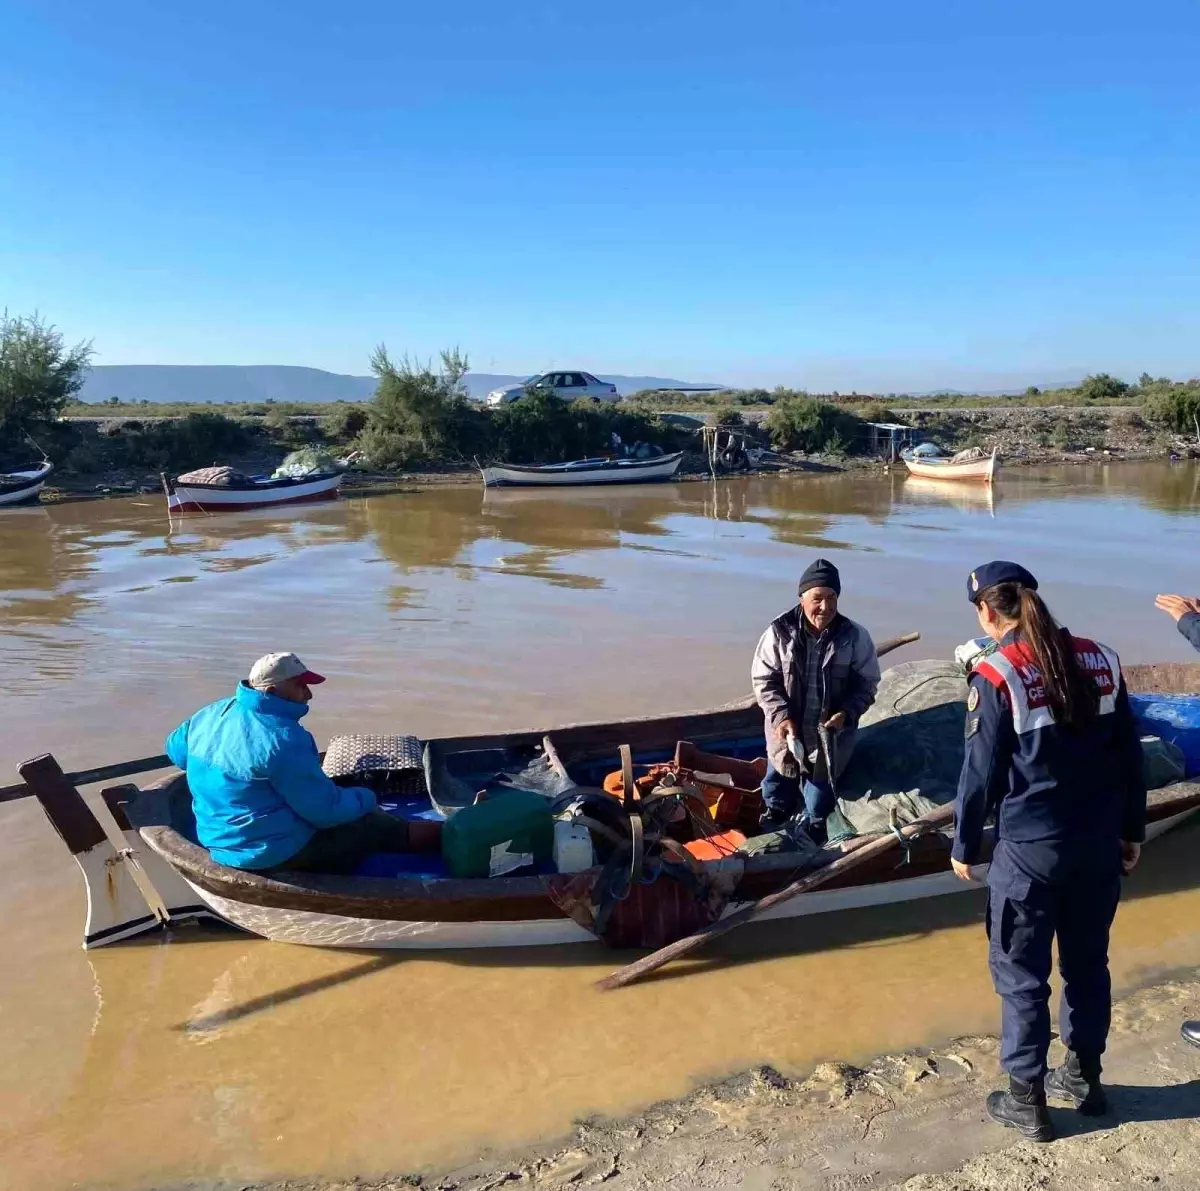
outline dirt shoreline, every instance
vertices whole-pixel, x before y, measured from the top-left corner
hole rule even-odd
[[[951,448],[972,445],[998,449],[1004,468],[1044,463],[1088,463],[1200,457],[1200,442],[1194,443],[1148,425],[1134,409],[1110,407],[1017,407],[970,410],[904,410],[899,415],[925,437]],[[54,473],[44,498],[45,502],[153,495],[161,492],[161,478],[141,470],[109,470],[83,474]],[[350,472],[343,490],[347,496],[368,496],[424,490],[431,487],[478,485],[479,471],[470,464],[442,463],[411,472],[367,475]],[[762,467],[757,474],[852,472],[883,472],[890,465],[875,457],[796,454],[784,457],[784,467]],[[262,442],[251,454],[225,461],[253,474],[276,467],[287,449]],[[679,480],[710,479],[707,461],[700,451],[687,451]],[[743,415],[748,426],[760,422],[766,411],[749,410]],[[106,420],[95,418],[93,429],[98,434]]]
[[[1059,1141],[1037,1146],[987,1121],[982,1107],[986,1092],[1001,1083],[995,1037],[965,1037],[932,1049],[878,1057],[865,1069],[825,1062],[804,1078],[792,1079],[766,1066],[699,1087],[681,1100],[657,1104],[628,1119],[580,1121],[571,1137],[502,1154],[492,1152],[456,1169],[397,1173],[381,1178],[297,1178],[262,1183],[203,1181],[174,1185],[169,1191],[392,1191],[408,1187],[455,1191],[494,1191],[505,1186],[554,1191],[602,1184],[613,1189],[743,1188],[754,1191],[840,1191],[893,1188],[908,1191],[1067,1191],[1143,1186],[1200,1187],[1200,1052],[1179,1038],[1179,1020],[1200,1015],[1200,979],[1191,970],[1133,993],[1116,1003],[1105,1077],[1113,1107],[1105,1118],[1086,1118],[1065,1107],[1051,1107]]]

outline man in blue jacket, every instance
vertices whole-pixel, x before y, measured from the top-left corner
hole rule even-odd
[[[290,653],[272,653],[259,659],[233,696],[203,707],[167,738],[166,751],[172,762],[186,773],[195,815],[198,841],[219,864],[267,873],[280,870],[349,873],[371,852],[409,851],[407,824],[378,810],[375,794],[369,789],[339,787],[322,771],[315,739],[299,724],[312,697],[312,686],[326,681]]]

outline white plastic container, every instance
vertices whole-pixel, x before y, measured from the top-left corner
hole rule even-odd
[[[586,870],[594,864],[594,853],[590,833],[586,827],[567,820],[560,819],[555,822],[554,831],[553,858],[558,873],[574,873]]]

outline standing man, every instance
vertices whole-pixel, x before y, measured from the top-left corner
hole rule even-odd
[[[1159,594],[1156,599],[1156,607],[1170,615],[1176,622],[1178,630],[1195,649],[1200,651],[1200,598],[1186,597],[1175,594]],[[1194,1045],[1200,1047],[1200,1021],[1190,1020],[1183,1023],[1181,1032],[1184,1039]]]
[[[826,840],[825,820],[837,804],[833,784],[842,773],[854,749],[859,719],[873,703],[881,675],[875,645],[867,630],[838,612],[842,581],[835,565],[819,558],[804,571],[798,586],[799,605],[772,622],[759,641],[752,664],[752,680],[756,699],[764,714],[769,760],[762,790],[766,810],[761,823],[765,831],[775,830],[795,814],[801,794],[809,820],[809,832],[819,844]]]
[[[1120,896],[1122,875],[1135,867],[1144,837],[1146,791],[1139,738],[1117,655],[1107,646],[1073,635],[1059,626],[1038,593],[1035,576],[1016,563],[996,560],[979,567],[968,578],[967,591],[982,629],[1000,648],[977,663],[968,681],[965,757],[957,795],[952,868],[961,879],[971,881],[970,866],[981,863],[985,820],[996,815],[995,843],[988,875],[988,959],[995,989],[1002,1001],[1001,1065],[1009,1076],[1009,1089],[989,1094],[986,1110],[993,1120],[1041,1143],[1054,1139],[1046,1095],[1072,1103],[1082,1113],[1096,1116],[1108,1108],[1100,1078],[1111,1013],[1111,982],[1108,964],[1109,934]],[[1058,1026],[1069,1053],[1064,1064],[1048,1074],[1047,1059],[1051,1036],[1049,975],[1055,938],[1063,984]]]

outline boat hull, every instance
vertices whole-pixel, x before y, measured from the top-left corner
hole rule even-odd
[[[428,950],[508,948],[600,943],[597,937],[567,917],[508,920],[445,921],[379,919],[249,904],[218,895],[192,884],[195,895],[217,917],[245,931],[273,941],[300,945],[351,949]],[[973,867],[974,883],[965,883],[949,870],[897,880],[815,891],[798,896],[761,914],[758,920],[764,923],[848,910],[870,908],[978,890],[987,879],[988,864]],[[1200,812],[1199,805],[1147,825],[1147,843]],[[734,900],[725,908],[725,917],[752,903]]]
[[[550,487],[625,484],[666,481],[674,477],[682,463],[682,452],[647,460],[609,460],[585,466],[565,465],[543,468],[528,468],[498,465],[481,469],[485,487]]]
[[[971,460],[961,463],[942,462],[905,458],[904,462],[910,474],[924,479],[965,481],[988,484],[993,482],[997,466],[996,451],[992,455],[983,459]]]
[[[168,485],[168,510],[173,513],[202,512],[226,512],[312,502],[336,498],[343,476],[339,473],[309,480],[268,482],[247,487],[224,487],[209,485],[172,483]]]
[[[49,475],[53,470],[53,466],[48,463],[39,467],[24,471],[9,473],[0,484],[0,507],[17,505],[37,500]]]

